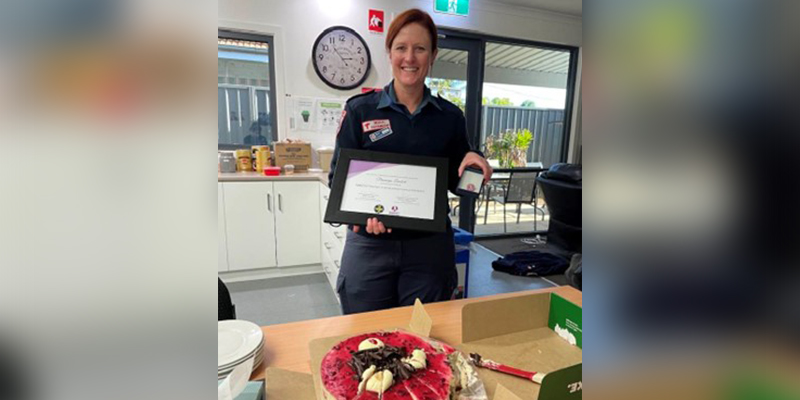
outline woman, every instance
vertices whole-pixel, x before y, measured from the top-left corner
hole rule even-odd
[[[329,179],[331,183],[340,148],[348,148],[449,158],[449,189],[454,190],[464,169],[469,166],[480,168],[487,182],[493,171],[481,154],[472,150],[467,139],[465,118],[460,109],[442,98],[433,98],[424,82],[437,54],[437,30],[430,16],[421,10],[412,9],[402,13],[395,18],[387,32],[386,45],[394,79],[381,92],[371,92],[353,97],[347,102],[339,130]],[[455,267],[453,233],[448,219],[447,232],[435,234],[413,231],[387,229],[378,218],[369,218],[365,227],[352,226],[347,237],[337,287],[344,314],[377,310],[413,304],[417,297],[425,303],[450,299],[457,283],[457,273]],[[379,129],[382,135],[372,135]]]

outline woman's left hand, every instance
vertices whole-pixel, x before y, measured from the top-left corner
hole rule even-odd
[[[492,167],[488,164],[487,160],[478,154],[474,152],[468,152],[462,161],[458,172],[460,177],[463,173],[465,169],[470,166],[474,166],[479,168],[482,170],[484,177],[484,183],[488,182],[492,175],[493,171]]]

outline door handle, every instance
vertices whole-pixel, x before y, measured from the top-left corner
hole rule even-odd
[[[332,247],[330,243],[326,242],[325,241],[324,246],[327,249],[331,249]]]
[[[328,195],[324,195],[323,198],[326,202],[327,201],[329,200],[329,196]]]
[[[334,260],[334,263],[337,268],[340,268],[340,262],[338,260]]]
[[[268,192],[267,197],[267,207],[269,212],[272,212],[272,204],[271,206],[272,201],[271,196]]]
[[[336,238],[341,239],[343,238],[343,234],[340,232],[335,230],[334,235]]]
[[[283,212],[282,207],[282,196],[279,192],[278,197],[278,210],[281,212]]]

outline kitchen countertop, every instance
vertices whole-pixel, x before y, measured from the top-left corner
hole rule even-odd
[[[277,176],[266,176],[260,173],[254,172],[235,173],[218,173],[218,182],[235,182],[268,181],[317,181],[324,184],[327,184],[328,178],[328,173],[324,172],[320,173],[308,173],[304,172],[287,175],[282,174]]]

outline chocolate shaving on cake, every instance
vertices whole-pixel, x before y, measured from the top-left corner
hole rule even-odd
[[[392,374],[397,382],[409,379],[415,370],[412,366],[402,361],[402,359],[407,357],[406,349],[387,345],[381,348],[358,351],[352,353],[352,358],[348,363],[352,369],[356,372],[358,380],[362,376],[363,372],[372,365],[376,365],[376,371],[389,370]]]

